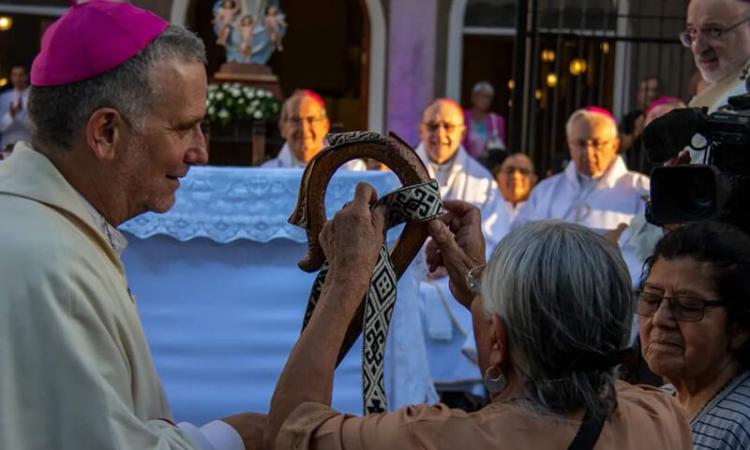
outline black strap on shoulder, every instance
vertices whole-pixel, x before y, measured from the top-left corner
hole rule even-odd
[[[587,410],[582,422],[574,439],[568,448],[568,450],[593,450],[600,435],[606,420],[606,416],[602,416],[598,418],[592,418],[588,410]]]

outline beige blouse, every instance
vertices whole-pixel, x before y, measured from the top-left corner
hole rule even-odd
[[[342,415],[324,405],[308,402],[299,406],[285,422],[277,439],[276,449],[365,449],[370,450],[389,449],[568,449],[581,423],[581,414],[575,419],[563,419],[538,415],[517,404],[509,403],[492,403],[474,414],[450,408],[443,404],[409,406],[395,412],[361,417]],[[610,449],[692,449],[691,433],[688,421],[674,399],[652,387],[631,385],[618,381],[616,385],[618,407],[605,425],[595,448],[599,450]]]

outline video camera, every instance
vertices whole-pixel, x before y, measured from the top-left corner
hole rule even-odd
[[[650,160],[655,163],[663,163],[675,157],[686,147],[702,152],[702,163],[655,168],[651,174],[651,196],[646,215],[648,221],[656,225],[684,223],[711,220],[731,223],[750,233],[750,94],[729,97],[729,108],[709,114],[706,108],[677,109],[653,121],[644,131],[644,144]]]

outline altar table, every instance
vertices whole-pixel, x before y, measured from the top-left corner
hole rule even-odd
[[[152,354],[176,419],[198,424],[243,411],[267,412],[274,386],[289,353],[299,335],[302,318],[315,274],[303,273],[296,265],[307,249],[304,231],[286,222],[296,202],[302,170],[294,169],[195,167],[183,181],[174,208],[164,215],[147,213],[120,226],[130,243],[122,258],[135,297]],[[386,350],[385,382],[391,411],[401,405],[436,401],[425,350],[417,284],[411,268],[402,278]],[[398,179],[388,172],[338,172],[330,184],[326,201],[329,217],[351,199],[358,181],[370,182],[381,196],[399,187]],[[361,414],[361,339],[337,369],[332,404],[339,411]],[[396,240],[399,230],[391,231],[387,240]]]

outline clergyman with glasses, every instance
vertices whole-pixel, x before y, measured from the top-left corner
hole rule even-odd
[[[690,421],[693,434],[693,443],[696,449],[734,450],[750,449],[750,237],[732,225],[704,222],[676,228],[664,236],[659,242],[653,255],[648,261],[641,290],[637,291],[641,352],[650,369],[669,383],[664,388],[674,394]]]
[[[691,0],[688,6],[686,28],[679,36],[683,45],[690,49],[697,67],[707,87],[692,99],[689,106],[694,107],[707,107],[712,112],[727,104],[727,97],[746,93],[745,81],[750,64],[750,0]]]
[[[571,161],[563,172],[542,181],[535,187],[526,203],[522,207],[513,223],[513,228],[531,221],[546,219],[559,219],[583,225],[603,233],[616,229],[622,224],[629,224],[634,216],[644,214],[646,204],[643,198],[649,194],[650,184],[648,177],[636,172],[629,171],[618,153],[619,140],[616,121],[610,112],[598,107],[587,107],[575,111],[566,122],[567,142]],[[636,267],[626,258],[629,270],[634,273],[640,273],[640,266]]]
[[[479,208],[482,221],[481,225],[487,251],[491,253],[495,246],[509,231],[509,216],[504,206],[503,198],[492,174],[466,151],[462,144],[466,132],[463,109],[452,99],[441,98],[435,100],[424,110],[419,128],[420,143],[416,150],[432,177],[438,180],[442,200],[461,200]],[[420,283],[420,297],[423,302],[428,360],[430,372],[442,401],[456,407],[472,410],[481,405],[484,390],[476,361],[466,356],[462,350],[472,328],[471,314],[453,301],[446,269],[441,267],[429,273]]]
[[[286,141],[276,158],[265,162],[262,167],[269,168],[304,168],[311,159],[327,146],[326,137],[330,129],[330,123],[323,98],[312,90],[297,90],[286,100],[282,108],[279,124],[281,135]],[[360,160],[354,160],[345,164],[344,168],[350,170],[366,170],[366,164]]]
[[[416,151],[427,167],[431,177],[437,179],[440,186],[441,196],[444,199],[465,201],[480,208],[483,221],[483,233],[490,250],[509,231],[507,214],[503,206],[503,201],[492,173],[470,156],[462,144],[466,132],[463,111],[455,101],[449,99],[441,98],[434,101],[424,110],[422,120],[419,126],[420,143]]]

